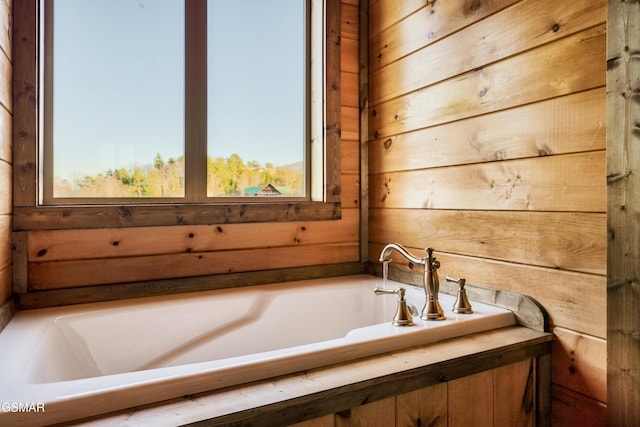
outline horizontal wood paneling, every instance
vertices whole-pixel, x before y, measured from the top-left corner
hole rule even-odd
[[[358,40],[359,21],[358,19],[359,13],[359,9],[357,4],[350,4],[344,1],[342,2],[341,17],[341,36],[344,38],[349,38],[354,40]]]
[[[513,3],[517,3],[517,0],[487,0],[479,2],[457,2],[453,1],[443,2],[396,2],[392,0],[379,2],[373,10],[376,21],[372,21],[373,32],[370,42],[370,64],[372,72],[377,69],[415,51],[419,50],[463,28],[480,20]],[[404,14],[401,24],[391,20],[398,19],[398,14]],[[396,23],[388,28],[388,22]],[[387,22],[378,22],[379,19]],[[420,7],[414,12],[415,7]]]
[[[344,96],[342,100],[342,105],[350,107],[359,107],[359,101],[358,97],[359,93],[359,88],[358,75],[353,73],[344,73],[344,71],[341,75],[341,85],[343,89]]]
[[[332,264],[359,261],[359,247],[357,242],[315,245],[308,247],[293,246],[238,250],[131,257],[64,261],[47,263],[30,263],[29,268],[29,290],[44,290],[96,285],[221,274],[252,271]]]
[[[342,174],[359,174],[360,170],[360,145],[358,140],[347,140],[343,139],[342,141],[341,150],[342,154],[341,158],[341,162]]]
[[[370,173],[375,173],[436,167],[461,164],[486,162],[581,152],[604,149],[606,144],[605,120],[605,88],[600,88],[493,113],[371,141],[369,145]]]
[[[342,206],[345,208],[360,208],[360,189],[359,185],[360,181],[360,176],[355,174],[343,174],[341,177],[342,191],[341,196]]]
[[[559,385],[552,384],[551,392],[552,398],[552,408],[551,406],[553,426],[603,427],[607,425],[607,406],[603,403]]]
[[[607,398],[600,386],[606,383],[602,348],[607,336],[606,303],[607,200],[606,181],[606,0],[563,2],[548,0],[494,1],[402,2],[379,0],[370,6],[369,141],[369,260],[375,263],[384,244],[398,241],[420,254],[426,246],[433,247],[441,264],[440,276],[464,277],[470,282],[529,295],[543,305],[558,336],[552,381],[562,391],[555,394],[553,423],[561,424],[572,411],[578,416],[582,403],[599,415]],[[584,396],[579,404],[563,407],[563,396]],[[394,258],[400,268],[413,270],[405,260]]]
[[[86,230],[55,230],[30,232],[28,236],[29,262],[51,262],[78,259],[132,257],[158,254],[187,253],[296,245],[308,245],[355,241],[358,237],[358,211],[345,209],[342,221],[320,221],[267,224],[263,223],[243,224],[222,224],[207,226],[157,227]]]
[[[403,57],[406,52],[390,52],[392,57],[402,58],[372,74],[371,102],[375,104],[421,88],[494,62],[560,39],[603,22],[606,15],[606,3],[589,0],[577,0],[569,2],[560,2],[556,0],[545,0],[536,2],[520,2],[440,41],[429,45],[411,55]],[[410,27],[405,23],[401,28],[409,28],[413,31],[424,31],[427,27],[423,23],[435,15],[430,14]],[[534,55],[533,59],[522,58],[521,61],[533,61],[539,66],[538,57]],[[417,14],[409,18],[414,22],[419,15]],[[416,42],[420,42],[421,38],[411,37]],[[454,8],[456,2],[450,2]],[[396,79],[399,74],[403,79]]]
[[[343,106],[341,110],[342,124],[341,135],[344,140],[358,140],[360,135],[359,134],[359,109],[356,107],[349,107]]]
[[[468,117],[474,116],[598,87],[604,86],[606,65],[605,46],[606,30],[604,24],[585,31],[507,59],[490,64],[446,81],[411,93],[410,97],[401,97],[380,104],[372,105],[370,138],[374,139]],[[535,73],[513,73],[513,70],[535,70]],[[539,75],[547,75],[550,79],[541,79]],[[575,72],[577,66],[581,69],[580,73]]]
[[[409,210],[393,209],[372,209],[370,213],[370,230],[379,245],[396,240],[412,247],[419,247],[425,244],[444,252],[545,267],[605,275],[606,271],[606,215],[602,213],[542,212],[448,211],[413,209]]]
[[[600,212],[606,212],[606,189],[603,184],[606,171],[606,157],[604,151],[496,162],[404,172],[396,172],[374,175],[370,178],[370,204],[377,208],[454,209],[509,210]]]
[[[607,386],[606,375],[607,353],[607,343],[604,339],[578,333],[562,328],[554,328],[552,331],[556,338],[552,347],[552,376],[557,383],[603,402],[607,402]]]
[[[370,39],[374,37],[388,27],[405,18],[426,5],[423,0],[407,0],[400,2],[393,0],[368,0],[369,6],[369,35]]]
[[[346,37],[341,39],[340,43],[341,55],[341,71],[350,73],[357,74],[359,70],[358,53],[358,41],[354,39],[346,38]]]

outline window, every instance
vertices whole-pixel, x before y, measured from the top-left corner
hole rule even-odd
[[[240,197],[259,194],[255,189],[270,186],[279,195],[303,199],[307,197],[307,154],[310,141],[309,122],[309,2],[304,0],[246,0],[239,2],[216,0],[186,2],[178,0],[51,0],[45,3],[44,116],[44,202],[116,201],[128,198],[204,201],[209,197]]]
[[[15,73],[25,76],[23,81],[14,80],[14,101],[25,120],[15,128],[22,136],[15,144],[27,155],[13,172],[20,195],[14,199],[17,228],[80,228],[96,226],[98,219],[90,219],[95,212],[105,212],[98,227],[127,226],[339,218],[339,102],[339,0],[314,1],[294,0],[228,2],[219,0],[95,0],[34,0],[17,3],[14,8],[15,20],[29,25],[16,25],[16,37],[29,41],[16,50]],[[19,95],[37,86],[38,109]],[[271,89],[271,94],[259,96],[256,90]]]

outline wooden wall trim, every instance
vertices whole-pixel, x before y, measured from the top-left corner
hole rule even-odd
[[[369,63],[368,59],[369,51],[369,1],[363,0],[359,2],[359,73],[358,77],[359,81],[359,105],[360,113],[359,117],[360,125],[359,149],[360,163],[360,235],[361,262],[365,262],[368,258],[369,224],[369,201],[368,197],[369,189],[369,148],[368,131],[369,123],[368,119],[369,115]]]
[[[310,220],[337,220],[341,218],[341,203],[305,202],[290,202],[288,203],[236,203],[213,205],[192,205],[186,204],[164,205],[143,205],[44,207],[32,207],[14,206],[14,230],[89,229],[158,226],[172,226],[225,223],[274,222]]]
[[[640,321],[640,212],[640,136],[638,125],[640,121],[640,37],[640,1],[608,0],[607,72],[607,161],[608,201],[608,251],[607,274],[608,278],[607,305],[608,331],[607,339],[608,355],[607,373],[608,385],[608,422],[611,426],[640,425],[640,351],[637,340]]]
[[[22,310],[105,301],[202,291],[274,283],[311,279],[323,277],[332,277],[359,274],[364,273],[364,264],[357,262],[336,264],[299,267],[195,277],[121,283],[110,285],[83,287],[32,292],[16,295],[17,309]]]
[[[340,145],[343,134],[342,129],[341,108],[332,108],[332,106],[341,106],[341,66],[342,39],[341,34],[341,18],[342,10],[340,0],[330,0],[326,7],[327,14],[326,19],[326,48],[325,71],[326,79],[325,92],[325,130],[324,134],[325,140],[324,158],[325,176],[324,196],[327,203],[339,203],[341,195],[340,176],[341,172],[340,165]]]
[[[36,0],[13,1],[13,40],[14,62],[13,89],[13,149],[14,161],[13,202],[14,206],[36,206],[36,189],[39,182],[35,163],[37,142],[37,118],[35,113],[37,106],[37,64],[36,47],[37,41],[36,20],[32,17],[36,16],[37,4]]]

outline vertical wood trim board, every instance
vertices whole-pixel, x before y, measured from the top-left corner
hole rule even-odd
[[[607,82],[607,170],[608,192],[608,281],[607,304],[608,330],[607,342],[608,352],[608,421],[611,426],[640,425],[640,347],[638,341],[640,318],[640,220],[640,129],[640,37],[640,1],[608,0]]]
[[[12,2],[0,1],[0,240],[0,306],[9,299],[12,293],[12,238],[13,160],[12,137],[13,120],[12,116],[13,110],[12,90],[13,72],[12,58],[13,50],[11,33],[12,23]]]

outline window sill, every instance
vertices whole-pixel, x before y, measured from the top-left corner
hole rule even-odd
[[[261,203],[143,205],[126,205],[23,207],[14,206],[13,217],[14,231],[41,230],[111,228],[159,226],[202,225],[240,223],[336,220],[341,218],[341,203],[305,202],[265,202]]]

